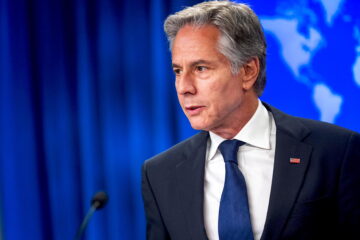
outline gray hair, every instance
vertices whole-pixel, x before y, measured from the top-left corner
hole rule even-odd
[[[254,89],[259,97],[262,93],[266,83],[266,41],[259,19],[249,6],[228,1],[208,1],[189,7],[170,16],[165,20],[164,29],[167,35],[171,48],[176,35],[180,29],[186,25],[191,25],[200,27],[208,24],[216,26],[221,33],[218,45],[219,50],[231,63],[232,74],[237,74],[241,66],[255,57],[259,58],[260,66],[259,74],[254,85]]]

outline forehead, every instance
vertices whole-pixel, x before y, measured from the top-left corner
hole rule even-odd
[[[195,58],[212,57],[218,57],[218,55],[222,55],[218,50],[218,41],[220,36],[220,32],[216,26],[210,25],[199,26],[185,25],[178,32],[174,40],[172,47],[172,56],[174,61],[186,58],[197,57]]]
[[[218,38],[220,34],[220,32],[216,26],[209,24],[199,26],[195,26],[190,24],[186,24],[188,25],[183,26],[178,32],[175,38],[174,43],[177,41],[181,41],[183,38],[194,39],[210,41],[217,41]]]

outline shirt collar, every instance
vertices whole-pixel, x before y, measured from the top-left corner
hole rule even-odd
[[[233,139],[236,139],[244,142],[248,145],[264,149],[270,149],[270,137],[271,119],[268,112],[261,102],[262,101],[258,100],[259,102],[258,106],[255,112],[251,118],[240,131]],[[209,154],[207,159],[210,160],[214,157],[220,144],[225,140],[227,140],[210,131],[210,143]]]

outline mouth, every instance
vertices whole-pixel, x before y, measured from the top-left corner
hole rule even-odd
[[[206,106],[201,106],[194,105],[192,106],[185,107],[186,114],[187,113],[189,114],[187,115],[193,116],[199,114],[205,107]]]

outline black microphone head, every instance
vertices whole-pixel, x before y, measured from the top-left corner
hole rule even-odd
[[[106,204],[108,200],[108,195],[104,192],[97,192],[93,197],[91,201],[91,206],[93,206],[96,210],[99,209],[103,208]]]

